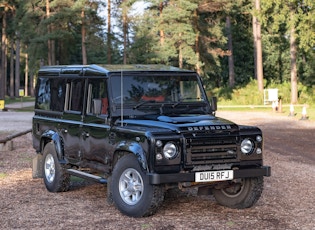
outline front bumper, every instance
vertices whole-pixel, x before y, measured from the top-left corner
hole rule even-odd
[[[192,173],[182,173],[162,174],[150,173],[148,174],[150,183],[155,185],[167,183],[188,182],[195,182],[195,172],[190,172]],[[234,179],[245,178],[255,177],[266,176],[268,177],[271,176],[271,167],[269,166],[263,166],[255,168],[239,169],[234,169]]]

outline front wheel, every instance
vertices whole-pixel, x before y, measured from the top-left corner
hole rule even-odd
[[[128,154],[119,159],[119,160],[115,166],[113,171],[110,188],[111,192],[112,199],[116,207],[124,214],[133,217],[139,217],[148,216],[154,214],[164,199],[164,194],[163,189],[159,186],[155,186],[150,184],[148,178],[140,166],[135,156],[131,154]]]
[[[70,185],[70,176],[66,171],[61,165],[58,160],[57,155],[55,148],[55,146],[51,143],[47,143],[44,149],[43,154],[43,167],[44,183],[48,191],[53,192],[63,192],[68,190]]]
[[[216,200],[219,204],[232,208],[242,209],[251,207],[257,202],[260,197],[263,190],[263,177],[256,177],[254,178],[243,178],[240,182],[234,183],[227,187],[220,189],[213,189],[213,193]]]

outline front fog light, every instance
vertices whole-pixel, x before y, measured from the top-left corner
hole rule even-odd
[[[162,154],[158,153],[157,155],[156,153],[156,160],[162,160],[163,157]]]
[[[169,142],[164,146],[163,151],[164,157],[168,159],[173,159],[178,155],[178,151],[177,147],[174,143],[170,142]]]
[[[247,139],[244,139],[241,143],[241,149],[242,153],[247,155],[252,153],[252,151],[254,147],[254,146],[253,142],[249,139],[245,138]]]
[[[256,150],[256,154],[261,154],[262,153],[262,149],[261,148],[257,148]]]

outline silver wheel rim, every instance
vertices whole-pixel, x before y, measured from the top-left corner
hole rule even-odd
[[[48,182],[51,183],[54,181],[56,171],[55,173],[55,164],[53,156],[50,154],[48,154],[45,159],[45,163],[44,168],[45,176]]]
[[[129,205],[133,205],[137,204],[140,200],[143,194],[144,187],[142,178],[138,171],[132,168],[129,168],[124,171],[120,177],[119,182],[119,192],[121,197],[123,201]]]

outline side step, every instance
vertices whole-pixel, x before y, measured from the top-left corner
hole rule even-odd
[[[103,184],[107,184],[107,180],[105,178],[88,173],[78,170],[72,169],[67,169],[67,172],[72,175],[75,176],[85,179],[92,180],[99,183]]]

